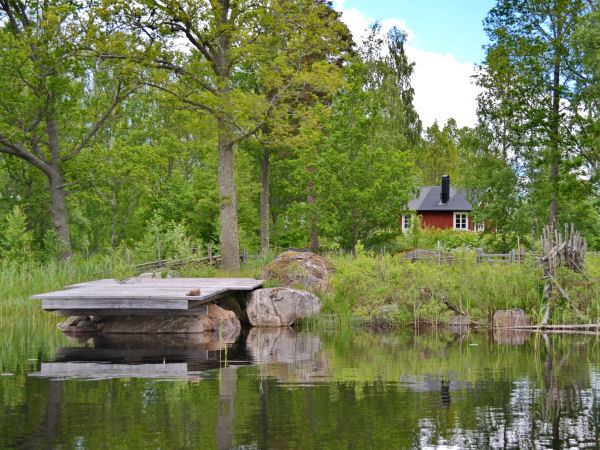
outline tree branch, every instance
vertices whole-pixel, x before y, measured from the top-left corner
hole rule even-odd
[[[109,119],[117,105],[123,101],[128,96],[136,90],[138,86],[125,91],[122,90],[122,82],[119,81],[115,95],[111,104],[100,118],[94,125],[84,139],[77,145],[73,149],[69,154],[60,160],[64,162],[78,155],[82,150],[89,143],[102,127],[107,120]]]

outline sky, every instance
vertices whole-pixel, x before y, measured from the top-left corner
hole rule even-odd
[[[485,54],[483,47],[488,41],[482,23],[487,13],[495,4],[495,0],[334,0],[334,7],[342,13],[342,20],[347,24],[355,39],[359,41],[368,25],[380,20],[384,32],[395,26],[406,31],[408,38],[405,48],[408,56],[415,64],[412,85],[415,91],[414,105],[425,127],[431,126],[435,120],[442,126],[450,118],[454,118],[459,126],[472,126],[476,124],[476,97],[480,91],[472,79],[476,66],[483,61]]]

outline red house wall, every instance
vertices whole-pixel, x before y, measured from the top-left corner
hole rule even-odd
[[[453,229],[454,225],[454,219],[453,212],[451,211],[449,212],[423,212],[418,214],[421,216],[421,223],[423,228],[427,227],[431,227],[441,229]],[[472,224],[472,220],[470,216],[468,218],[468,226],[469,230],[473,230]]]

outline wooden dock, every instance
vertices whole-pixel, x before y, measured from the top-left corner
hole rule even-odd
[[[66,316],[79,315],[176,315],[205,314],[206,304],[224,297],[238,293],[251,291],[262,286],[263,281],[249,278],[134,278],[123,282],[112,279],[105,279],[66,286],[64,290],[34,295],[30,299],[42,299],[42,309],[49,311],[57,311],[58,315]],[[195,289],[200,289],[200,295],[188,297],[187,293]]]

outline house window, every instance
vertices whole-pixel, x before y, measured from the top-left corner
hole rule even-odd
[[[457,230],[468,230],[468,216],[466,212],[455,212],[454,215],[454,229]]]
[[[480,222],[474,225],[474,230],[476,231],[483,232],[485,229],[485,224],[484,222]]]
[[[407,230],[411,227],[412,217],[411,215],[403,215],[402,218],[402,231],[406,231]]]

